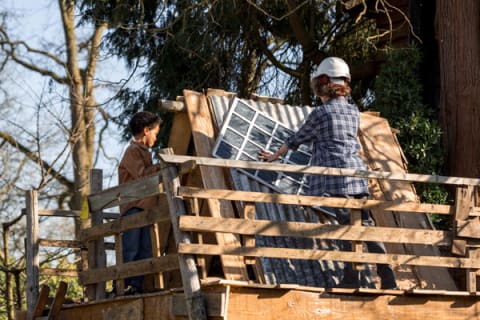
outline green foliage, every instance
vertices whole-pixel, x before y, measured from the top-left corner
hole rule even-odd
[[[422,86],[417,74],[417,69],[422,57],[416,47],[407,49],[390,49],[387,53],[387,60],[384,64],[380,73],[375,81],[373,109],[381,112],[382,116],[388,119],[392,127],[399,129],[398,139],[408,161],[409,171],[417,173],[437,175],[441,173],[444,155],[441,145],[441,137],[442,133],[434,110],[422,102]],[[419,184],[415,186],[422,201],[433,203],[447,203],[447,193],[443,188],[436,185],[424,184]],[[445,227],[445,221],[435,216],[434,221],[437,226]]]

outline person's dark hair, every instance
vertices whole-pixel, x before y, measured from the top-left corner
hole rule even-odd
[[[145,111],[144,111],[136,113],[129,122],[129,127],[132,134],[133,135],[139,134],[140,133],[147,127],[151,129],[152,129],[156,126],[161,124],[162,122],[161,118],[155,114],[151,112]]]

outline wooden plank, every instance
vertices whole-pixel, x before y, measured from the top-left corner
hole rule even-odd
[[[158,224],[155,223],[150,226],[150,235],[152,247],[152,257],[158,257],[162,256],[161,248],[160,243],[160,238]],[[153,287],[156,289],[160,289],[164,287],[163,277],[162,273],[158,273],[154,275],[153,276]]]
[[[350,210],[350,217],[351,225],[353,226],[360,227],[362,224],[361,215],[361,211],[357,209],[354,209]],[[362,242],[357,240],[353,240],[352,243],[352,252],[359,253],[363,252],[363,244]],[[353,266],[354,269],[360,271],[365,269],[365,266],[362,264],[354,263]]]
[[[47,303],[50,290],[50,288],[46,285],[42,285],[41,288],[40,293],[36,302],[32,304],[32,312],[29,316],[28,313],[28,304],[27,307],[27,318],[30,319],[34,319],[43,315],[43,312]]]
[[[139,260],[119,265],[106,267],[104,268],[92,270],[82,271],[79,276],[79,280],[83,285],[97,283],[101,281],[125,279],[130,277],[161,272],[174,270],[178,269],[178,255],[167,255],[165,256]]]
[[[39,246],[55,247],[70,248],[75,249],[79,249],[85,246],[84,242],[76,240],[65,240],[45,239],[38,239]]]
[[[91,211],[97,211],[113,207],[133,201],[155,195],[161,193],[160,180],[158,173],[157,173],[119,186],[103,190],[103,191],[88,196],[88,203]]]
[[[391,319],[423,320],[427,319],[446,320],[467,320],[478,319],[479,302],[477,297],[424,296],[412,295],[372,295],[364,294],[358,295],[333,293],[323,293],[294,290],[279,290],[238,287],[232,287],[230,292],[227,319],[232,320],[275,320],[280,319],[303,320],[331,320],[354,319],[370,320]]]
[[[89,265],[89,269],[100,269],[106,267],[106,255],[105,251],[104,238],[100,237],[92,241],[87,241]],[[103,188],[103,172],[99,169],[90,169],[90,192],[93,194],[101,192]],[[94,284],[95,300],[101,300],[106,298],[106,283],[104,281]],[[98,211],[90,210],[91,228],[103,225],[103,218],[102,213],[99,209]]]
[[[174,115],[168,143],[168,147],[173,149],[175,154],[182,155],[187,155],[188,151],[189,144],[191,140],[191,127],[188,116],[186,112],[181,112]]]
[[[59,286],[48,314],[48,320],[55,320],[57,319],[62,307],[64,301],[68,286],[66,282],[60,281]]]
[[[207,318],[203,297],[201,291],[200,282],[193,255],[178,255],[178,262],[180,269],[185,298],[187,302],[188,317],[191,320],[195,319],[202,320]],[[175,168],[164,163],[163,162],[161,172],[164,188],[167,195],[167,199],[171,223],[174,237],[176,245],[191,243],[190,234],[179,230],[178,225],[179,217],[187,214],[183,201],[174,195],[180,184],[179,178]],[[174,151],[171,149],[164,149],[159,152],[170,154]]]
[[[38,230],[39,226],[38,205],[38,194],[36,190],[30,190],[26,192],[26,216],[27,224],[25,249],[26,251],[26,289],[27,311],[27,318],[32,319],[35,309],[34,309],[38,299],[39,291],[39,248],[38,241],[39,235]]]
[[[472,259],[447,257],[406,255],[394,254],[357,253],[341,251],[315,250],[304,249],[274,248],[265,247],[257,248],[230,246],[186,244],[179,244],[178,253],[189,254],[220,255],[255,256],[256,257],[266,257],[288,259],[322,260],[343,261],[348,261],[360,263],[377,263],[399,265],[433,266],[437,267],[458,268],[480,268],[480,261]]]
[[[137,299],[118,306],[107,308],[103,314],[101,319],[106,320],[125,320],[140,319],[144,319],[144,306],[143,299]]]
[[[225,218],[182,216],[179,221],[179,226],[180,230],[202,232],[232,232],[247,235],[279,236],[309,238],[347,240],[352,241],[369,241],[437,245],[449,245],[451,241],[451,233],[447,231],[420,229],[406,229],[382,227],[371,227],[327,224],[260,220],[252,220]]]
[[[123,257],[123,246],[121,234],[116,233],[114,237],[115,237],[115,263],[117,267],[121,268],[124,262]],[[116,294],[121,296],[124,295],[125,287],[125,282],[122,280],[115,282],[115,288]]]
[[[450,214],[452,207],[447,205],[426,204],[416,203],[404,203],[397,201],[388,201],[357,199],[352,199],[329,197],[306,196],[287,194],[268,193],[247,191],[226,190],[220,189],[203,189],[191,187],[180,187],[178,191],[178,196],[189,197],[194,197],[206,199],[221,199],[237,201],[266,202],[285,204],[309,206],[318,205],[337,208],[368,209],[375,209],[406,212],[429,213],[433,213],[445,215]]]
[[[152,209],[138,213],[134,215],[126,216],[110,222],[87,229],[83,229],[80,234],[80,238],[82,241],[86,241],[109,236],[129,230],[138,228],[155,223],[169,221],[170,219],[168,209],[163,207],[157,207],[159,208]]]
[[[457,187],[456,191],[455,204],[455,220],[466,220],[468,217],[471,210],[472,205],[473,189],[475,189],[471,186],[460,186],[462,187]]]
[[[211,115],[206,101],[206,97],[199,93],[187,90],[184,90],[184,94],[187,113],[191,123],[192,133],[195,145],[196,154],[203,157],[211,155],[215,141],[215,134],[213,126],[214,121]],[[248,275],[245,263],[240,257],[220,257],[222,262],[223,270],[225,277],[229,279],[248,280]],[[205,188],[215,188],[226,189],[226,178],[222,169],[205,166],[200,166],[202,180]],[[235,217],[232,202],[215,199],[206,199],[210,210],[210,214],[220,214],[224,217]],[[232,245],[240,245],[240,240],[234,234],[217,234],[216,239],[219,244]]]
[[[207,315],[210,317],[221,317],[224,319],[227,310],[226,299],[226,292],[216,292],[205,295],[205,300],[208,307],[207,310]],[[184,294],[173,293],[172,300],[172,314],[177,317],[184,317],[188,315],[186,303]]]
[[[40,275],[55,276],[75,277],[78,277],[79,273],[79,271],[75,269],[70,269],[52,268],[42,268],[39,273]]]
[[[255,203],[251,202],[245,202],[243,207],[242,216],[244,219],[251,220],[255,220]],[[249,247],[254,247],[256,246],[255,235],[247,235],[243,237],[243,240],[244,246]],[[245,263],[248,264],[254,264],[256,263],[256,259],[247,257],[245,259]]]
[[[477,239],[480,238],[480,222],[478,218],[472,218],[474,219],[464,220],[457,220],[456,223],[456,234],[458,237],[471,238]]]
[[[194,160],[199,165],[214,167],[236,168],[257,170],[291,172],[309,174],[313,174],[339,176],[345,176],[360,177],[374,179],[386,179],[394,181],[402,181],[454,185],[463,185],[480,186],[480,179],[457,177],[400,173],[381,171],[373,171],[315,166],[293,165],[289,164],[269,163],[253,161],[234,160],[211,158],[207,156],[198,156],[166,155],[161,155],[162,161],[169,163],[182,163],[189,160]]]

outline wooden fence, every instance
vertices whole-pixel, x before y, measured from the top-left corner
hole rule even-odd
[[[354,170],[217,159],[174,155],[169,148],[161,154],[163,168],[160,175],[154,175],[123,185],[104,190],[98,186],[88,198],[91,224],[82,229],[79,242],[71,242],[71,246],[80,245],[88,249],[88,258],[79,276],[81,283],[86,286],[88,299],[92,300],[105,298],[105,281],[123,279],[133,276],[151,274],[155,276],[157,289],[163,289],[161,274],[179,269],[189,312],[197,319],[205,319],[205,312],[201,297],[200,278],[205,277],[206,273],[199,273],[197,267],[203,256],[230,256],[241,257],[241,261],[248,264],[257,257],[350,261],[355,263],[427,266],[465,269],[467,277],[466,288],[469,293],[476,292],[476,278],[480,265],[479,253],[480,221],[480,208],[474,206],[473,198],[474,190],[480,186],[480,180],[476,179]],[[351,199],[216,189],[195,188],[180,185],[180,176],[193,170],[196,166],[252,169],[314,174],[350,176],[401,181],[443,184],[448,184],[456,187],[456,199],[454,205],[448,205],[408,202]],[[255,220],[255,206],[257,202],[307,206],[343,207],[352,209],[352,226],[327,224],[260,220]],[[359,222],[359,209],[383,209],[394,212],[449,215],[453,223],[453,230],[436,230],[361,226]],[[259,247],[254,244],[256,235],[267,236],[280,236],[353,241],[352,252],[285,248]],[[123,264],[120,236],[122,232],[143,226],[151,226],[153,238],[153,258]],[[365,241],[374,241],[451,247],[450,253],[443,256],[426,256],[388,253],[388,254],[363,253],[361,243]],[[153,195],[160,195],[162,204],[160,208],[105,222],[103,210]],[[200,216],[194,204],[201,199],[235,202],[245,209],[236,217],[225,217],[218,205],[218,212],[210,212],[210,216]],[[36,228],[36,202],[34,193],[28,193],[27,198],[27,211],[30,222],[28,227],[27,256],[34,266],[39,243]],[[207,233],[240,235],[244,241],[233,244],[207,244],[202,242],[202,236]],[[103,239],[110,236],[115,236],[116,264],[107,267],[105,263],[105,246]],[[178,252],[167,252],[163,250],[167,239],[162,237],[172,228],[175,246]],[[123,281],[117,281],[117,292],[121,295],[123,291]],[[35,275],[34,267],[28,272]],[[27,290],[35,291],[34,287]]]

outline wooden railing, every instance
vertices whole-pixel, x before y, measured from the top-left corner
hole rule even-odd
[[[105,281],[125,279],[132,276],[154,274],[158,278],[157,288],[161,289],[161,273],[179,269],[190,315],[205,312],[201,299],[199,277],[205,277],[207,273],[199,274],[197,264],[203,256],[213,255],[242,257],[241,261],[252,264],[252,258],[261,257],[348,261],[356,263],[428,266],[465,269],[467,276],[466,291],[475,292],[477,272],[480,268],[479,250],[480,226],[480,208],[473,206],[473,191],[480,186],[480,180],[476,179],[342,169],[219,159],[173,155],[170,151],[164,151],[160,156],[164,165],[160,174],[147,177],[131,183],[104,190],[92,188],[94,192],[88,197],[91,224],[82,229],[79,242],[88,248],[88,260],[78,278],[87,288],[88,299],[93,300],[105,297]],[[410,202],[350,199],[217,189],[195,188],[180,185],[180,176],[193,170],[197,166],[251,169],[300,173],[362,177],[372,179],[386,179],[395,181],[448,184],[457,188],[454,205],[445,205]],[[350,226],[329,224],[260,220],[255,220],[255,203],[272,203],[277,204],[350,208],[354,218],[359,216],[359,209],[372,209],[413,214],[428,214],[449,215],[453,222],[453,230],[440,230],[362,226],[354,223]],[[427,256],[389,253],[381,254],[362,252],[362,246],[354,245],[352,252],[340,251],[266,247],[258,247],[255,243],[255,236],[283,236],[316,239],[347,240],[357,244],[365,241],[436,246],[449,246],[451,253],[443,256]],[[153,258],[123,264],[120,236],[122,232],[145,226],[152,226]],[[104,223],[103,210],[153,195],[160,195],[162,206],[156,210],[143,212]],[[220,206],[209,206],[210,216],[200,216],[195,208],[195,202],[204,200],[235,202],[243,207],[240,217],[225,217]],[[243,237],[243,241],[232,244],[204,244],[201,236],[206,233],[223,234],[235,234]],[[163,244],[160,235],[166,232],[158,229],[161,223],[172,229],[178,253],[166,253],[159,249]],[[107,267],[104,261],[105,251],[104,237],[115,236],[116,264]],[[117,281],[117,294],[123,294],[123,281]],[[34,211],[31,203],[27,208],[30,214]],[[185,204],[191,198],[190,206]],[[191,239],[200,239],[196,243]]]

